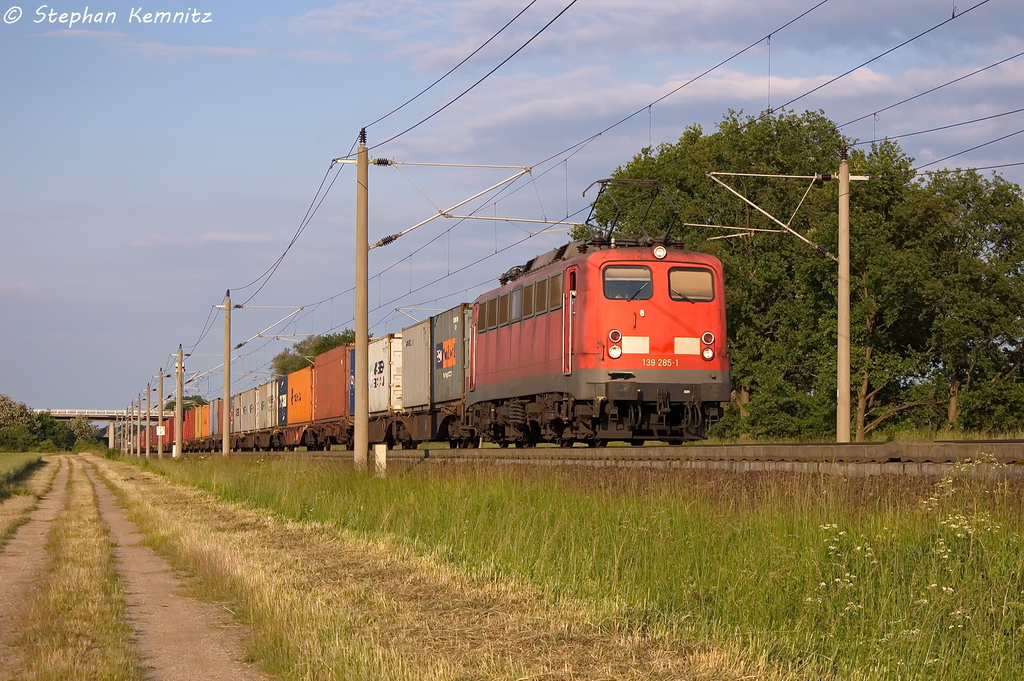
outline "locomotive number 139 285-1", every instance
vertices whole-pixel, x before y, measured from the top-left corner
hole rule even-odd
[[[678,359],[672,358],[644,358],[642,361],[644,367],[677,367],[679,364]]]

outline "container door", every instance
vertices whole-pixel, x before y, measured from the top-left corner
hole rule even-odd
[[[577,292],[577,281],[578,267],[571,267],[566,270],[563,280],[562,331],[563,344],[562,353],[563,375],[571,375],[573,363],[573,351],[575,323],[575,311]]]

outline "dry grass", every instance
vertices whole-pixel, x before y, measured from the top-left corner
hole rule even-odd
[[[52,486],[53,480],[60,466],[54,463],[37,468],[27,480],[19,484],[13,495],[0,502],[0,548],[2,548],[18,527],[27,521],[29,513],[37,506],[39,498],[48,492]]]
[[[255,633],[250,654],[264,662],[266,668],[290,679],[387,679],[391,681],[437,679],[694,679],[785,678],[796,675],[773,669],[765,661],[747,659],[739,648],[728,650],[681,640],[673,631],[617,627],[615,613],[565,598],[554,601],[523,585],[468,575],[385,539],[373,541],[330,525],[277,520],[266,513],[215,500],[208,494],[170,484],[154,475],[118,463],[101,462],[101,471],[120,493],[134,519],[153,544],[180,568],[192,574],[209,597],[234,601]]]
[[[120,582],[114,569],[110,540],[101,522],[92,486],[84,474],[82,462],[76,457],[69,457],[71,469],[67,504],[54,523],[47,539],[47,550],[52,561],[50,570],[43,579],[26,620],[26,629],[20,640],[24,662],[24,671],[18,678],[36,680],[102,679],[112,681],[142,679],[138,663],[131,646],[131,631],[124,620],[124,599]]]

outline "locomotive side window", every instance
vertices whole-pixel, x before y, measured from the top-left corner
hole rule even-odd
[[[714,300],[714,289],[712,271],[700,268],[672,268],[669,272],[669,285],[670,297],[674,300],[690,302],[709,302]]]
[[[493,298],[485,302],[486,312],[486,328],[489,330],[497,327],[497,299]]]
[[[535,314],[541,314],[547,311],[548,307],[547,294],[547,290],[548,279],[541,279],[535,283]]]
[[[646,300],[651,298],[653,293],[652,280],[652,273],[649,267],[642,266],[607,266],[603,274],[603,284],[605,297],[609,299],[624,300]]]
[[[523,285],[522,292],[522,318],[526,319],[533,316],[534,312],[534,283]]]
[[[509,321],[509,294],[505,293],[498,297],[498,324],[499,326],[507,324]]]
[[[521,319],[522,287],[514,289],[511,293],[510,302],[510,322],[516,322]]]
[[[560,309],[562,306],[562,291],[563,273],[560,272],[550,278],[549,295],[549,309],[554,310]]]

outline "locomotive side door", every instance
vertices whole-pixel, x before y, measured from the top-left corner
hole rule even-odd
[[[577,290],[577,283],[578,267],[574,266],[566,269],[563,278],[562,336],[562,367],[564,375],[571,375],[573,363],[573,351]]]

